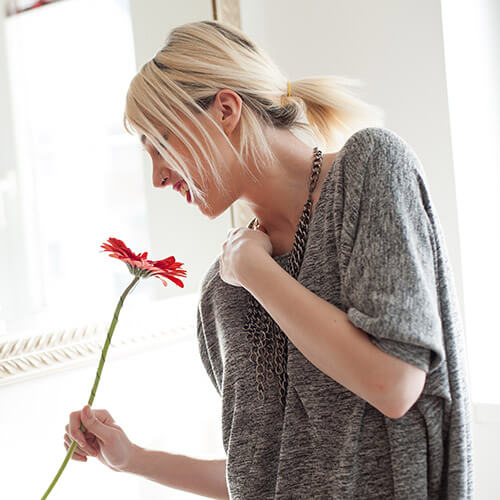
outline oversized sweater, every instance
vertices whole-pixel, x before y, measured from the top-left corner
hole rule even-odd
[[[317,368],[288,340],[288,391],[284,414],[280,407],[278,377],[267,382],[265,403],[258,399],[254,363],[249,359],[251,344],[244,330],[248,290],[227,284],[219,276],[219,257],[208,269],[201,283],[197,323],[200,358],[221,399],[223,445],[227,456],[226,477],[231,499],[287,499],[468,499],[473,497],[471,410],[467,379],[464,335],[459,312],[454,282],[440,223],[428,190],[422,165],[413,149],[396,133],[381,127],[367,127],[352,134],[337,155],[329,169],[311,219],[304,259],[297,280],[312,292],[345,312],[352,324],[366,332],[371,342],[378,348],[427,372],[422,395],[401,418],[390,418]],[[272,257],[283,268],[288,254]],[[288,304],[291,310],[301,304]]]

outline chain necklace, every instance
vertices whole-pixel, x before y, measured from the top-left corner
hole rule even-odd
[[[270,380],[276,374],[279,378],[279,390],[282,409],[285,408],[288,383],[287,365],[288,347],[287,337],[275,321],[251,293],[249,293],[248,308],[244,328],[247,333],[247,339],[252,342],[250,360],[256,365],[256,377],[258,397],[261,401],[265,399],[264,392],[264,379]],[[311,173],[308,199],[299,220],[293,246],[284,268],[292,277],[297,278],[302,263],[307,239],[312,207],[312,194],[316,186],[321,169],[322,161],[322,152],[315,146],[314,151],[314,159]],[[256,217],[246,226],[251,229],[257,229],[260,224]]]

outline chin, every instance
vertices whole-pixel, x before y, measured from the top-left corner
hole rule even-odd
[[[196,202],[196,206],[197,205],[200,212],[204,215],[211,219],[215,217],[212,210],[210,206],[205,203],[204,201],[200,200],[200,203]]]
[[[215,207],[208,205],[206,205],[201,203],[198,205],[200,212],[202,212],[209,220],[213,220],[225,213],[230,206]]]

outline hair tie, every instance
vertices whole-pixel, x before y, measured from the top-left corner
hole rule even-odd
[[[288,92],[287,96],[291,96],[291,82],[289,81],[287,82],[288,86]]]

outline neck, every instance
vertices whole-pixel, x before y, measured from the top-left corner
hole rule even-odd
[[[277,160],[265,170],[263,174],[259,175],[254,166],[250,165],[254,174],[258,179],[258,183],[247,175],[244,181],[244,188],[240,197],[254,213],[268,234],[283,234],[295,233],[298,221],[308,198],[314,155],[313,148],[301,141],[290,132],[276,129],[271,129],[268,136],[271,148]],[[321,191],[321,187],[336,154],[323,154],[322,166],[315,189],[312,195],[314,207]]]

